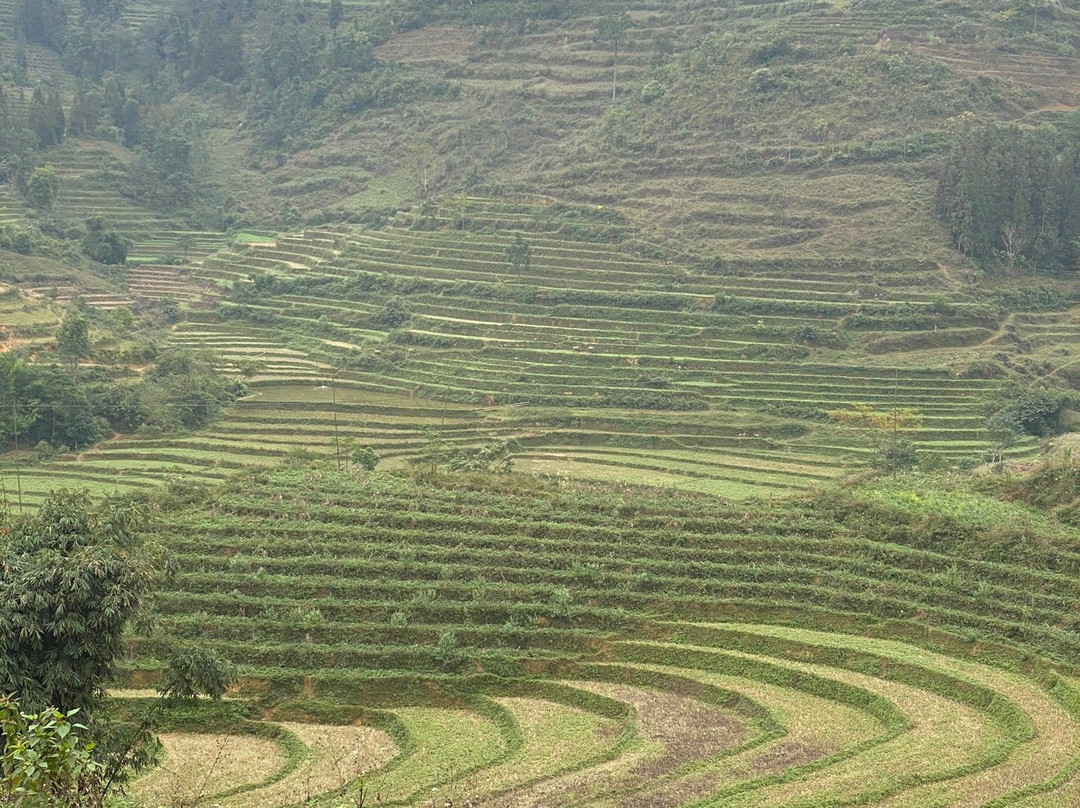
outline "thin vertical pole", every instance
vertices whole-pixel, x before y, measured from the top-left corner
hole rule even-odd
[[[336,371],[332,370],[331,377],[334,434],[335,446],[335,456],[338,470],[341,471],[341,465],[339,439],[338,421],[336,403]]]
[[[16,402],[13,394],[12,401],[12,420],[15,460],[15,467],[18,496],[18,503],[20,514],[22,513],[23,507],[21,484],[21,475],[18,457],[18,432]]]
[[[614,43],[613,75],[612,90],[612,103],[614,104],[616,100],[617,76],[618,43],[618,37],[616,36]]]

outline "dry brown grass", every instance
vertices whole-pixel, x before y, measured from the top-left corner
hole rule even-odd
[[[232,806],[239,808],[274,808],[304,801],[317,795],[340,788],[366,772],[384,765],[398,753],[398,747],[384,731],[362,726],[337,726],[291,723],[282,723],[283,727],[297,737],[309,750],[308,758],[293,772],[281,780],[264,788],[239,794],[220,802],[221,807]]]
[[[275,741],[248,736],[176,733],[159,736],[166,753],[165,762],[136,784],[133,794],[149,806],[168,808],[183,808],[196,805],[203,799],[243,785],[263,780],[282,768],[287,763],[287,755]]]
[[[285,751],[278,742],[249,736],[173,733],[160,736],[166,751],[166,762],[138,782],[132,794],[150,808],[192,808],[211,804],[216,808],[275,808],[300,802],[350,783],[363,773],[382,766],[398,753],[397,746],[384,731],[361,726],[341,726],[283,723],[282,727],[294,735],[308,750],[307,756],[295,770],[277,782],[222,798],[216,796],[243,786],[257,784],[280,771],[289,762]]]
[[[769,634],[846,647],[897,658],[975,682],[1000,694],[1023,711],[1034,727],[1034,737],[1002,763],[947,782],[907,791],[879,805],[894,808],[911,805],[977,806],[1001,794],[1046,780],[1067,764],[1080,749],[1080,731],[1073,717],[1034,683],[992,667],[931,652],[902,643],[794,629],[754,626],[754,630]],[[881,693],[898,705],[915,724],[911,732],[879,749],[893,753],[881,761],[893,771],[929,772],[947,762],[960,763],[963,759],[962,748],[968,746],[968,754],[977,754],[980,744],[990,742],[1000,731],[971,709],[909,687],[907,694],[895,690],[891,695],[868,677],[839,671],[830,671],[810,666],[806,668]],[[920,753],[914,747],[917,738],[924,738]],[[1069,800],[1047,804],[1070,805]],[[877,753],[871,753],[865,760],[872,760]]]

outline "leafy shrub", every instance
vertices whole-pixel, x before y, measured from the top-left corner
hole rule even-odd
[[[103,221],[99,218],[94,218],[87,221],[87,232],[82,241],[81,247],[84,254],[93,260],[106,264],[123,264],[126,260],[130,242],[116,231],[107,230]]]
[[[371,315],[370,320],[371,324],[377,328],[396,329],[409,320],[410,314],[404,301],[399,297],[391,297],[379,311]]]
[[[1005,396],[1005,403],[996,411],[992,417],[997,425],[1021,430],[1029,435],[1042,436],[1058,433],[1061,428],[1061,418],[1065,407],[1070,401],[1070,397],[1060,391],[1032,386],[1017,390],[1014,386]]]

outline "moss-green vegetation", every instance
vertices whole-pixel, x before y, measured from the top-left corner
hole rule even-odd
[[[124,438],[81,456],[87,467],[128,457],[157,462],[196,461],[227,468],[301,451],[333,455],[347,465],[351,445],[369,445],[389,464],[462,465],[464,455],[498,441],[518,468],[597,479],[623,479],[736,496],[776,493],[815,484],[876,458],[888,467],[913,462],[940,466],[977,464],[989,457],[1030,455],[1033,435],[1051,433],[1065,426],[1071,398],[1053,388],[1067,380],[1073,352],[1059,342],[1071,319],[1067,287],[1012,292],[1009,301],[949,275],[930,262],[803,259],[665,263],[582,238],[580,225],[621,233],[622,217],[582,206],[513,205],[471,198],[427,205],[376,228],[319,229],[218,254],[192,270],[186,282],[229,295],[215,313],[191,311],[171,332],[172,346],[214,348],[218,368],[243,380],[252,390],[210,432],[183,440]],[[864,404],[885,420],[904,412],[895,429],[871,429],[828,417]],[[515,268],[506,256],[520,238],[529,246],[529,261]],[[1053,404],[1053,417],[1032,408],[1044,399]],[[1043,312],[1045,300],[1057,300],[1062,312]]]
[[[279,744],[286,764],[201,794],[225,805],[443,804],[624,806],[1057,805],[1074,801],[1079,762],[1077,474],[1067,453],[1025,478],[1010,475],[1049,439],[1077,425],[1079,319],[1072,173],[1080,17],[1066,3],[956,0],[710,2],[298,1],[0,2],[0,350],[0,416],[3,495],[10,508],[30,508],[62,483],[143,499],[161,513],[153,532],[174,552],[178,572],[159,594],[155,633],[130,637],[132,683],[154,679],[174,638],[195,640],[241,665],[243,703],[180,729],[238,730]],[[874,464],[897,475],[856,489],[829,486]],[[989,460],[998,473],[969,484],[959,475]],[[343,747],[370,741],[369,756],[344,765]]]
[[[509,805],[560,795],[589,805],[678,793],[682,805],[818,805],[855,800],[879,806],[931,799],[945,806],[1014,793],[1033,796],[1068,786],[1078,753],[1074,732],[1080,702],[1061,674],[1071,672],[1080,636],[1067,617],[1075,600],[1073,527],[1055,517],[953,484],[916,478],[784,502],[727,505],[711,497],[509,475],[399,476],[378,472],[353,475],[322,462],[241,475],[195,508],[157,499],[165,508],[154,534],[175,551],[179,575],[158,597],[158,637],[136,640],[137,666],[155,667],[159,643],[188,635],[240,663],[243,682],[267,705],[307,693],[292,705],[314,718],[354,702],[394,714],[401,759],[364,780],[389,798],[425,799],[432,789],[457,801],[500,792]],[[588,724],[597,740],[539,761],[529,750],[562,748]],[[825,708],[832,718],[821,728],[809,718]],[[534,698],[575,708],[534,709]],[[476,743],[463,721],[490,739]]]

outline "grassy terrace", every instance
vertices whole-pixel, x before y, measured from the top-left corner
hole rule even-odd
[[[282,753],[261,752],[271,770],[290,771],[287,750],[308,749],[304,762],[341,760],[355,745],[365,757],[366,783],[403,806],[444,800],[485,806],[612,805],[786,806],[869,805],[1066,804],[1080,763],[1080,701],[1072,665],[1079,647],[1076,532],[1037,512],[944,485],[916,488],[886,482],[867,492],[737,506],[699,495],[514,475],[351,475],[327,463],[297,463],[238,475],[198,504],[168,507],[153,532],[174,551],[179,571],[159,599],[155,635],[136,640],[132,680],[144,681],[166,646],[184,636],[238,661],[249,693],[262,696],[260,737],[284,744]],[[207,796],[208,803],[278,806],[305,799],[325,807],[350,794],[349,778],[308,777],[308,791],[285,798],[272,789],[279,780],[260,770],[250,775],[242,796]],[[361,730],[291,724],[296,719],[328,722],[361,725],[370,738],[319,743],[314,734]],[[1021,535],[1040,537],[1018,555],[1015,542]]]
[[[496,441],[505,442],[521,468],[568,476],[680,487],[732,497],[779,494],[819,483],[866,464],[875,437],[866,430],[837,425],[826,413],[862,402],[883,411],[909,407],[920,417],[903,432],[923,456],[949,463],[978,461],[991,445],[982,422],[1015,366],[1009,356],[1050,376],[1074,364],[1076,320],[1072,312],[1017,312],[1007,318],[976,288],[955,280],[935,263],[904,259],[734,258],[706,265],[653,260],[606,243],[626,235],[619,219],[594,208],[555,213],[546,205],[475,199],[399,216],[380,229],[316,229],[267,241],[247,238],[191,267],[133,267],[128,284],[135,296],[186,300],[192,309],[171,335],[172,345],[211,348],[226,372],[244,373],[252,392],[207,433],[178,439],[125,437],[51,466],[76,475],[79,466],[125,486],[124,463],[215,480],[222,469],[266,463],[300,451],[347,456],[349,444],[370,445],[391,465],[447,460],[453,454]],[[512,269],[506,253],[519,235],[530,245],[530,265]],[[404,313],[395,327],[379,319],[398,300]],[[1013,457],[1035,451],[1030,441],[1010,448]]]
[[[979,452],[982,404],[1000,383],[963,376],[964,365],[920,367],[902,349],[925,342],[968,347],[972,360],[994,341],[997,317],[985,304],[954,289],[936,267],[901,261],[885,266],[856,261],[732,262],[709,273],[626,256],[611,247],[566,238],[540,209],[506,206],[505,213],[478,199],[462,232],[436,216],[432,230],[414,230],[405,216],[386,229],[350,235],[344,253],[325,270],[346,283],[358,272],[370,280],[364,293],[287,292],[242,307],[251,320],[303,331],[333,333],[362,353],[361,359],[327,357],[342,384],[490,406],[511,404],[617,407],[617,396],[667,399],[680,408],[823,412],[857,401],[918,409],[925,417],[925,428],[912,436],[928,445],[951,436],[969,442],[971,452]],[[366,322],[395,291],[406,289],[410,319],[394,338],[399,348],[371,345],[378,335]],[[524,234],[532,246],[531,267],[515,273],[508,266],[505,254],[515,232]],[[286,380],[295,367],[273,362],[258,381]],[[219,259],[233,274],[259,266]]]
[[[250,390],[208,428],[191,434],[115,435],[84,452],[0,470],[0,488],[10,508],[32,507],[60,484],[145,497],[156,514],[150,533],[174,553],[178,574],[163,585],[151,634],[130,637],[129,685],[147,687],[179,639],[235,659],[242,675],[238,698],[171,728],[167,766],[136,787],[150,808],[339,808],[344,804],[505,808],[791,808],[1059,807],[1080,803],[1080,544],[1072,508],[1038,511],[959,487],[954,470],[982,461],[993,444],[984,422],[1013,384],[1078,384],[1080,310],[1046,300],[1004,304],[1045,283],[1074,301],[1067,282],[974,276],[953,251],[932,206],[938,164],[958,131],[994,121],[1056,122],[1080,101],[1069,5],[1017,5],[1015,19],[967,0],[630,1],[613,96],[613,51],[598,43],[591,6],[559,3],[503,25],[459,24],[495,4],[436,3],[433,18],[380,38],[376,56],[408,87],[446,87],[436,97],[337,119],[316,105],[278,155],[250,153],[262,125],[242,119],[244,85],[191,95],[213,121],[205,176],[238,222],[281,215],[379,224],[314,227],[296,234],[202,232],[142,205],[132,191],[134,153],[108,142],[68,142],[44,155],[61,177],[55,214],[63,223],[99,216],[132,241],[126,290],[86,277],[89,301],[104,308],[173,299],[182,305],[168,347],[210,348],[219,369],[245,380]],[[3,253],[0,313],[7,344],[48,344],[77,276]],[[857,403],[919,414],[902,432],[926,463],[918,474],[834,489],[831,483],[868,465],[882,436],[828,415]],[[449,471],[451,459],[503,443],[515,473]],[[75,89],[55,53],[28,47],[30,80]],[[144,31],[172,0],[126,0],[120,23]],[[26,205],[0,188],[0,224],[27,222]],[[349,465],[353,446],[371,446],[382,459],[372,474]],[[201,771],[210,775],[201,795],[176,790]],[[1009,448],[1011,458],[1035,457],[1032,438]],[[384,0],[345,0],[346,14],[382,4]],[[0,28],[10,21],[13,0],[0,0]],[[225,727],[228,755],[207,733]],[[510,260],[523,239],[530,260]]]
[[[53,211],[57,217],[81,223],[92,217],[102,217],[109,228],[121,232],[131,243],[127,260],[134,264],[155,261],[167,256],[188,259],[193,259],[216,252],[227,246],[225,234],[186,229],[170,217],[140,203],[131,196],[128,187],[132,153],[114,143],[103,141],[73,141],[49,150],[45,159],[55,167],[60,181],[59,192]],[[0,197],[0,218],[6,209]]]
[[[17,225],[24,222],[28,213],[28,209],[24,201],[6,187],[0,187],[0,225]]]

